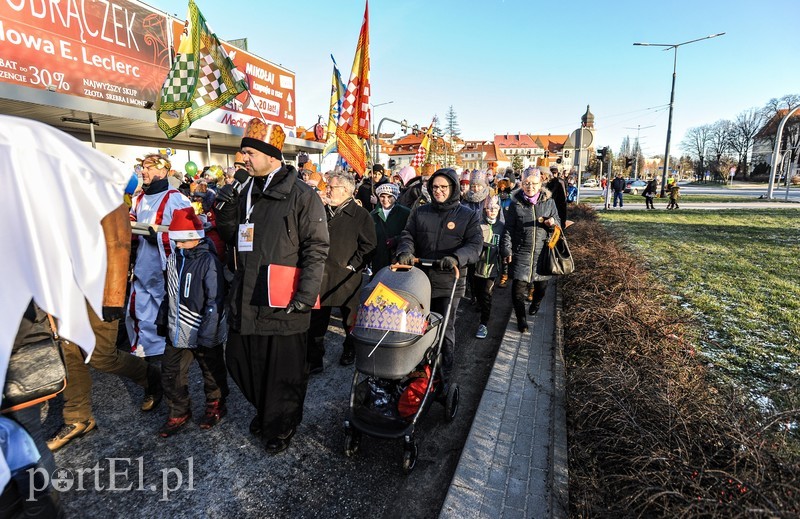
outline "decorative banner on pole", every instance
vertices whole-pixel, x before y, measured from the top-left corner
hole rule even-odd
[[[431,124],[425,133],[416,153],[413,159],[412,158],[411,166],[415,168],[419,168],[424,162],[430,147],[430,136],[431,138],[433,127],[434,129],[435,117]]]
[[[368,1],[366,1],[364,17],[357,45],[350,76],[343,102],[341,112],[336,130],[336,134],[338,142],[338,152],[358,174],[363,175],[366,170],[366,163],[365,140],[369,139],[370,125],[370,109],[369,105],[370,93],[369,75],[370,67],[369,52]]]
[[[341,78],[341,76],[333,55],[331,55],[333,66],[331,94],[327,127],[327,140],[323,152],[323,158],[329,154],[338,151],[337,146],[336,131],[338,120],[341,115],[343,99],[345,95],[345,86]]]
[[[239,72],[200,12],[193,0],[190,0],[184,34],[174,63],[163,85],[156,109],[158,125],[170,140],[189,127],[194,121],[201,118],[226,104],[248,88],[244,76]]]

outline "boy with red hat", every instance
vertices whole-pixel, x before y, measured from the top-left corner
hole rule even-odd
[[[175,210],[169,229],[169,239],[175,243],[176,251],[167,260],[167,291],[157,319],[159,334],[166,336],[166,346],[161,364],[164,392],[169,408],[168,420],[159,431],[160,437],[168,437],[179,431],[191,419],[191,408],[188,389],[188,370],[190,359],[195,358],[201,368],[206,398],[206,411],[199,424],[201,429],[210,429],[226,415],[225,397],[229,394],[223,346],[227,338],[227,326],[224,302],[224,286],[223,267],[205,238],[203,225],[192,207]]]

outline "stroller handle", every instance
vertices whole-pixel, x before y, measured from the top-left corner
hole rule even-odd
[[[433,268],[440,270],[444,270],[442,261],[440,260],[418,258],[414,258],[414,264],[416,265]],[[389,266],[392,271],[398,271],[400,270],[405,271],[411,269],[413,265],[404,265],[399,263],[395,263]],[[454,267],[455,280],[460,279],[460,271],[458,267]]]

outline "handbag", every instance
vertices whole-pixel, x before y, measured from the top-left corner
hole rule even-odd
[[[566,239],[560,226],[556,226],[552,236],[549,241],[546,251],[546,272],[553,275],[565,275],[574,272],[574,261],[568,246]]]
[[[59,339],[53,318],[48,314],[51,328],[52,336],[34,343],[23,345],[12,352],[9,361],[3,393],[1,413],[9,413],[33,406],[50,399],[62,392],[66,388],[67,380],[67,374],[64,356],[58,340]]]

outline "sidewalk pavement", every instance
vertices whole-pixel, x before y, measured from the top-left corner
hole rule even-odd
[[[568,514],[568,480],[563,345],[563,328],[561,324],[561,298],[557,292],[556,281],[552,280],[537,315],[527,317],[531,332],[523,335],[518,332],[516,320],[512,312],[491,373],[439,517],[443,519],[458,518],[566,518]]]

